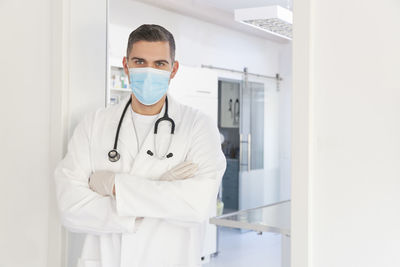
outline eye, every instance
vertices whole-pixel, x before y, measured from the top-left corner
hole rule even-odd
[[[142,60],[135,60],[134,63],[138,65],[140,65],[144,63],[144,61]]]
[[[159,67],[165,66],[165,63],[163,62],[158,62],[155,64]]]

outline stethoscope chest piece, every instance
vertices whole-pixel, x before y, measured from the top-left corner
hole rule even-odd
[[[115,162],[119,160],[120,158],[120,154],[116,151],[118,150],[114,149],[110,151],[109,150],[108,157],[111,162]]]

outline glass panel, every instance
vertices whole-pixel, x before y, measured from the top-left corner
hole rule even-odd
[[[251,105],[250,110],[251,114],[250,118],[251,138],[251,159],[250,163],[251,170],[260,169],[264,169],[264,85],[261,83],[249,83],[249,87],[251,91]]]
[[[212,218],[211,223],[218,225],[244,229],[258,231],[265,231],[276,232],[285,234],[290,235],[290,208],[292,202],[288,201],[281,202],[256,208],[244,210]]]
[[[219,81],[220,110],[219,111],[220,116],[219,117],[219,126],[223,128],[239,128],[240,112],[240,105],[239,107],[240,99],[239,93],[240,91],[240,83],[238,82],[223,81]]]
[[[247,84],[247,88],[244,80],[241,85],[241,92],[240,115],[240,122],[241,144],[241,156],[242,154],[241,162],[241,166],[240,171],[248,171],[248,159],[249,161],[248,154],[249,150],[248,143],[248,138],[251,131],[250,125],[251,121],[251,96],[250,83]]]
[[[239,146],[240,148],[239,137],[240,109],[240,81],[227,81],[219,81],[219,97],[218,124],[220,132],[224,138],[222,145],[222,149],[227,159],[227,166],[223,177],[221,190],[222,200],[224,203],[224,213],[231,212],[239,209],[239,204]]]

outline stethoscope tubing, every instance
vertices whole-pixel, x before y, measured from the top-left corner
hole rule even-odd
[[[126,104],[120,118],[117,129],[113,148],[108,154],[109,159],[111,162],[115,162],[119,160],[120,156],[120,155],[117,150],[118,141],[120,129],[127,110],[130,105],[132,101],[132,100],[131,96],[129,100]],[[174,120],[169,117],[168,114],[168,100],[166,96],[165,103],[165,108],[164,115],[155,122],[154,133],[154,135],[156,135],[158,131],[158,127],[159,123],[165,120],[165,121],[169,121],[171,124],[171,130],[170,134],[171,134],[170,140],[168,148],[168,150],[171,144],[172,136],[174,134],[175,130],[175,124]],[[160,159],[173,157],[173,153],[169,153],[168,155],[161,157],[158,156],[158,153],[156,156]],[[146,152],[152,157],[154,153],[153,153],[149,150]],[[154,142],[154,146],[156,146],[156,145]],[[156,147],[154,147],[155,151]],[[156,153],[158,152],[156,151],[154,152]],[[156,140],[153,141],[156,142]]]
[[[132,99],[130,96],[129,100],[125,106],[117,128],[116,136],[115,138],[113,150],[115,150],[117,149],[117,145],[119,136],[120,129],[124,118],[128,107],[129,107],[132,101]]]

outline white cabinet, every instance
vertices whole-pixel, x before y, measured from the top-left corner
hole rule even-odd
[[[180,66],[176,75],[171,81],[169,89],[169,93],[175,97],[180,102],[198,109],[212,117],[217,123],[218,107],[218,77],[214,71],[207,69],[199,68],[180,65]]]

